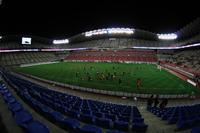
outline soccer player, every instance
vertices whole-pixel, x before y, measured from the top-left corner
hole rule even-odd
[[[122,80],[120,78],[118,82],[119,82],[120,85],[122,82]]]
[[[141,87],[141,79],[139,77],[136,82],[136,87],[139,88]]]
[[[76,76],[77,78],[79,73],[77,72],[76,72]]]

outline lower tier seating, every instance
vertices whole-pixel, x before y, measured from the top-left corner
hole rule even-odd
[[[0,84],[0,93],[8,107],[9,110],[11,111],[12,115],[16,122],[18,126],[19,126],[25,131],[23,132],[30,133],[49,133],[49,130],[45,125],[38,121],[33,119],[32,115],[26,110],[23,107],[11,93],[4,84]]]
[[[7,73],[8,74],[4,74],[4,77],[10,85],[12,85],[15,89],[18,95],[34,109],[45,117],[50,121],[54,123],[60,127],[68,131],[80,133],[90,133],[88,132],[101,133],[103,128],[105,128],[107,133],[111,133],[111,132],[115,133],[130,131],[135,131],[146,132],[148,125],[145,124],[143,119],[137,107],[133,106],[120,105],[95,101],[91,100],[82,99],[78,97],[62,93],[45,88],[15,76]]]
[[[199,132],[199,128],[196,129],[195,127],[200,126],[200,105],[198,104],[199,105],[186,106],[168,107],[164,109],[162,109],[155,107],[151,107],[147,109],[155,115],[161,118],[161,120],[164,120],[168,122],[168,124],[176,124],[176,126],[178,130],[182,130],[186,129],[195,128],[191,130],[193,131],[191,132],[195,132],[197,129]]]

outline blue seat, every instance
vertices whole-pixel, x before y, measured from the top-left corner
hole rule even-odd
[[[165,115],[161,116],[162,120],[166,120],[170,117],[169,116],[168,114],[163,114]]]
[[[41,112],[41,107],[42,109],[44,105],[39,102],[36,100],[32,98],[30,98],[29,101],[28,101],[35,110]]]
[[[24,110],[21,111],[17,112],[16,112],[14,116],[15,120],[18,125],[23,127],[24,125],[25,124],[26,124],[31,121],[33,120],[33,119],[32,115],[28,112]]]
[[[102,118],[103,116],[103,114],[99,112],[93,112],[92,114],[97,117]]]
[[[79,119],[84,122],[92,124],[94,121],[94,117],[92,115],[80,114],[80,115]]]
[[[14,103],[8,104],[8,107],[10,111],[14,114],[19,111],[21,111],[23,109],[22,105],[16,102],[17,103]]]
[[[131,117],[123,116],[118,116],[118,120],[120,121],[129,122],[130,118]]]
[[[111,114],[104,114],[104,117],[108,119],[112,119],[110,120],[114,121],[116,120],[116,116]]]
[[[79,133],[102,133],[102,129],[89,124],[84,125],[82,128],[79,129]]]
[[[78,118],[80,114],[80,112],[73,110],[67,110],[67,112],[66,112],[68,116],[74,118]]]
[[[125,132],[114,130],[107,130],[106,133],[123,133]]]
[[[132,124],[132,130],[134,131],[141,132],[145,132],[147,129],[148,125],[147,125],[143,123],[136,123]]]
[[[49,117],[52,111],[52,109],[44,105],[43,106],[39,106],[39,110],[45,117]]]
[[[15,103],[16,101],[16,100],[13,96],[9,97],[5,96],[4,99],[6,103]]]
[[[200,122],[200,117],[198,116],[191,116],[191,118],[190,116],[188,120],[192,127],[198,126],[198,125]]]
[[[45,125],[38,121],[32,121],[25,126],[25,130],[29,133],[49,133],[49,130]]]
[[[94,122],[95,124],[95,125],[106,128],[111,128],[111,120],[110,119],[102,118],[95,118]]]
[[[179,129],[186,129],[190,127],[192,123],[189,122],[191,121],[185,120],[179,120],[180,121],[177,121],[176,125],[178,130]]]
[[[54,111],[49,114],[51,115],[50,119],[52,122],[56,122],[56,123],[64,119],[64,115],[59,112],[55,111]]]
[[[78,120],[69,118],[65,118],[65,119],[59,121],[59,124],[58,124],[60,127],[69,131],[77,131],[79,127],[80,124]]]
[[[170,117],[166,120],[168,120],[168,124],[174,124],[178,121],[178,117]]]
[[[3,95],[6,97],[11,97],[12,95],[10,92]]]
[[[5,89],[2,89],[0,92],[0,93],[4,95],[10,92],[8,91],[10,90]]]
[[[200,133],[200,127],[194,127],[193,129],[192,127],[191,133]]]
[[[120,130],[124,131],[128,131],[129,130],[129,126],[128,122],[120,121],[115,121],[114,124],[114,128]]]
[[[87,115],[85,114],[90,115],[91,114],[91,110],[87,109],[83,109],[82,108],[81,113]]]
[[[136,117],[137,118],[133,118],[132,122],[135,123],[140,123],[138,122],[143,123],[144,122],[144,118]]]

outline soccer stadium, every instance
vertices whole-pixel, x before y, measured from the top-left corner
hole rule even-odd
[[[0,127],[2,133],[136,133],[140,132],[153,133],[200,133],[200,127],[200,52],[200,17],[196,19],[184,26],[179,30],[172,33],[157,33],[141,29],[129,27],[115,27],[99,28],[81,32],[69,37],[59,37],[59,39],[45,37],[38,35],[23,34],[11,35],[0,35]]]

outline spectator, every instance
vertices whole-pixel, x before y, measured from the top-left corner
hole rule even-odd
[[[159,105],[158,95],[157,95],[154,101],[154,107],[157,107],[158,103]]]
[[[168,99],[164,98],[166,99],[161,100],[163,101],[161,102],[159,107],[161,108],[159,109],[163,109],[167,106],[168,102]]]
[[[149,99],[147,101],[147,109],[151,108],[153,103],[153,96],[152,94],[150,98],[149,96]]]

